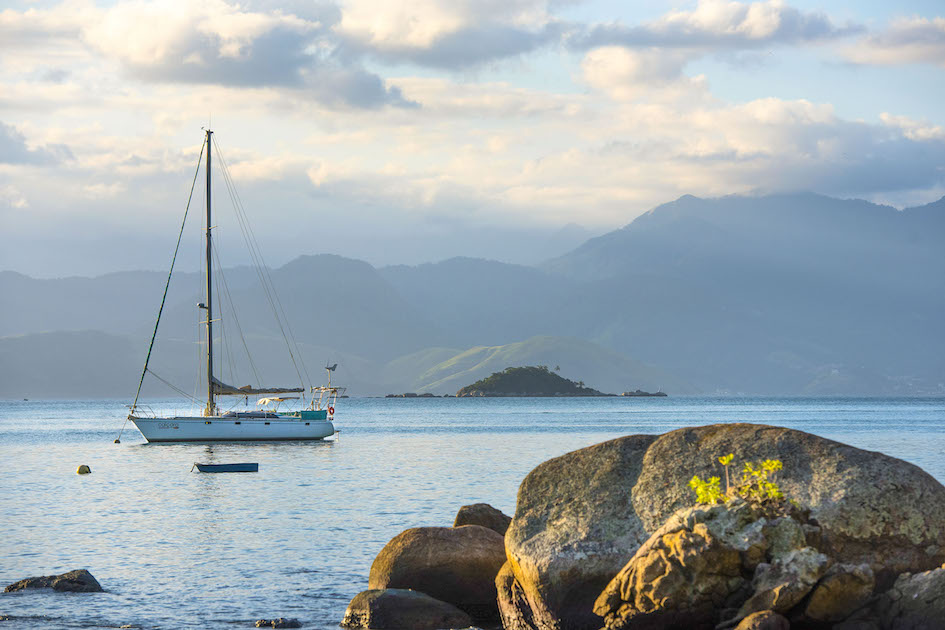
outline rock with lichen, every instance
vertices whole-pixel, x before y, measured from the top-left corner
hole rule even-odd
[[[737,613],[752,595],[758,598],[742,613],[749,614],[762,605],[785,608],[811,622],[828,623],[843,610],[859,603],[871,578],[877,593],[889,588],[900,573],[929,570],[945,561],[945,487],[918,467],[880,453],[866,451],[793,429],[751,424],[721,424],[679,430],[657,436],[628,436],[576,451],[541,464],[528,475],[520,487],[516,512],[505,538],[508,566],[498,581],[501,618],[513,620],[509,630],[559,629],[598,630],[601,620],[594,612],[595,600],[635,554],[674,513],[692,505],[694,498],[687,483],[693,475],[706,477],[723,473],[717,457],[734,452],[737,462],[781,460],[785,469],[777,480],[784,494],[796,500],[810,520],[791,528],[787,542],[798,553],[794,562],[780,563],[759,559],[770,566],[747,573],[748,596],[734,608]],[[715,540],[699,540],[696,531],[688,531],[666,553],[689,554],[700,545],[716,554]],[[863,568],[861,572],[830,573],[834,564]],[[620,601],[627,602],[655,587],[644,587]],[[814,605],[808,618],[802,609],[809,594]],[[703,594],[710,601],[722,595],[711,590]],[[744,553],[757,556],[761,550],[748,548]]]

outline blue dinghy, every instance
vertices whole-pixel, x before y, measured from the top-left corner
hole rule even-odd
[[[207,464],[195,463],[194,466],[199,472],[210,473],[250,472],[258,472],[258,463],[243,463],[221,464]]]

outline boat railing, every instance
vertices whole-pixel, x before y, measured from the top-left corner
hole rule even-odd
[[[314,385],[311,389],[312,393],[312,397],[311,408],[315,410],[319,410],[330,407],[334,407],[338,397],[343,395],[347,388],[343,387],[321,386],[316,387]]]
[[[129,405],[129,416],[142,417],[148,417],[153,418],[158,417],[156,413],[149,405],[141,404],[135,405]]]

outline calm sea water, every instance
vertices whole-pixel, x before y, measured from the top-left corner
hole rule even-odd
[[[87,567],[108,592],[104,594],[17,593],[0,595],[0,614],[12,616],[3,628],[113,628],[129,624],[142,628],[247,628],[260,618],[296,617],[309,629],[335,629],[351,596],[366,588],[371,561],[386,542],[405,528],[424,525],[451,525],[459,505],[484,501],[512,514],[519,482],[534,466],[553,456],[621,435],[651,433],[715,422],[758,422],[792,427],[914,462],[945,483],[945,399],[768,399],[676,398],[654,399],[351,399],[339,401],[335,424],[342,432],[338,441],[319,443],[186,445],[147,445],[130,422],[119,446],[112,443],[127,412],[124,400],[0,402],[0,456],[4,477],[0,490],[3,529],[0,586],[27,577]],[[215,475],[190,472],[193,462],[257,461],[258,474]],[[158,412],[188,412],[184,402],[158,401],[152,405]],[[75,475],[79,464],[90,465],[92,475]]]

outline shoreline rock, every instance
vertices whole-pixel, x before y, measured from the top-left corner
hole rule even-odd
[[[301,628],[302,624],[298,619],[290,618],[284,618],[280,617],[275,619],[260,619],[255,622],[255,627],[260,628],[272,628],[276,629],[289,628]]]
[[[379,553],[371,566],[368,588],[372,590],[395,589],[412,589],[455,606],[475,619],[498,619],[498,611],[495,578],[505,560],[503,536],[490,529],[477,525],[465,525],[460,527],[425,527],[408,529],[391,540]]]
[[[466,525],[477,525],[485,527],[494,531],[504,536],[511,522],[511,517],[503,513],[499,510],[486,503],[476,503],[478,504],[465,505],[460,508],[454,520],[453,527],[460,527]]]
[[[104,592],[104,590],[96,579],[85,569],[70,571],[59,575],[41,576],[22,579],[5,587],[4,592],[14,592],[28,589],[51,588],[58,592]]]
[[[472,624],[472,619],[465,613],[454,606],[423,593],[409,589],[371,589],[357,594],[350,603],[340,625],[345,628],[379,630],[441,630],[447,628],[469,628]]]

